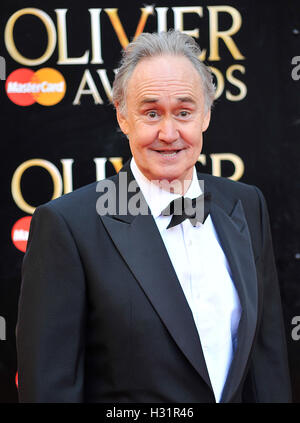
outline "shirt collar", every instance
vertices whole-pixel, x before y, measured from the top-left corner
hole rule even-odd
[[[161,213],[169,204],[173,200],[177,198],[181,197],[181,194],[177,194],[164,190],[149,180],[144,175],[138,167],[133,157],[130,163],[131,170],[137,182],[148,205],[154,218],[157,218]],[[193,171],[193,176],[192,181],[187,191],[184,195],[184,197],[193,198],[198,197],[202,192],[201,188],[198,181],[195,165]]]

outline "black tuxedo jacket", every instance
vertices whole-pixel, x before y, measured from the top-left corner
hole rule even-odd
[[[17,343],[20,402],[29,402],[214,402],[214,397],[199,338],[192,315],[152,215],[113,214],[100,217],[96,210],[96,203],[100,195],[96,182],[37,208],[32,220],[27,251],[24,259],[17,328]],[[237,346],[222,395],[222,402],[290,402],[289,373],[281,306],[266,204],[260,191],[255,187],[200,173],[197,178],[204,180],[205,190],[212,192],[211,216],[229,264],[242,307]],[[129,183],[133,177],[128,162],[122,171],[127,172]],[[110,179],[116,183],[117,194],[120,173]]]

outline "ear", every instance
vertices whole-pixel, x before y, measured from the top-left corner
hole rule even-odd
[[[207,129],[209,125],[211,116],[211,109],[209,109],[206,113],[203,119],[202,126],[202,130],[204,133]]]
[[[126,135],[128,135],[129,131],[129,127],[126,114],[120,110],[120,108],[119,103],[115,103],[116,113],[118,123],[122,132]]]

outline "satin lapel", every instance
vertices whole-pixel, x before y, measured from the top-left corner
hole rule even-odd
[[[228,214],[223,208],[214,201],[212,201],[211,208],[211,217],[218,235],[224,252],[227,258],[232,274],[232,278],[239,296],[242,309],[242,313],[239,325],[238,332],[237,348],[235,352],[222,395],[221,402],[229,402],[236,391],[240,383],[244,373],[253,342],[257,321],[257,280],[255,263],[251,246],[250,234],[248,228],[241,201],[238,200],[232,212]]]
[[[191,312],[157,227],[151,214],[134,216],[129,214],[121,216],[117,214],[113,216],[101,216],[102,221],[116,248],[126,263],[148,298],[172,337],[183,353],[211,389],[209,377],[198,334]],[[129,182],[132,177],[129,171]]]

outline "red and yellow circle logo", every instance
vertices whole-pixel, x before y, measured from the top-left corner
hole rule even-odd
[[[21,106],[29,106],[36,102],[45,106],[51,106],[56,104],[61,101],[65,94],[66,90],[66,83],[62,74],[57,70],[50,68],[42,68],[35,72],[26,68],[21,68],[12,72],[8,77],[6,81],[6,91],[9,99],[14,103]]]
[[[30,216],[25,216],[17,221],[13,226],[11,233],[12,240],[16,248],[23,252],[25,252],[26,251],[29,232],[31,220],[33,218]]]

